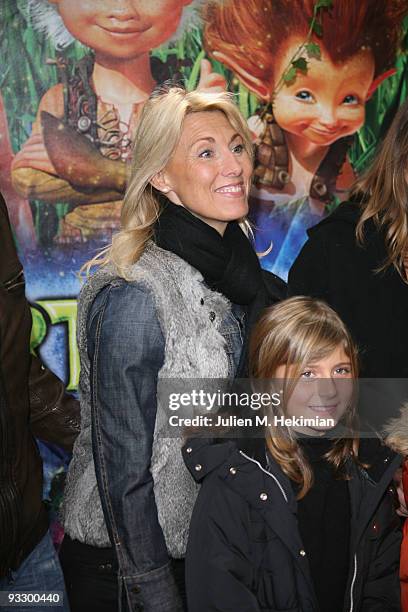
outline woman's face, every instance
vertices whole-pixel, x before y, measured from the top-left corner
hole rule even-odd
[[[306,426],[298,426],[294,423],[294,429],[308,435],[323,435],[325,431],[332,429],[341,419],[350,405],[353,392],[353,382],[352,365],[344,350],[343,346],[339,345],[332,353],[318,360],[311,362],[304,368],[286,405],[286,416],[290,418],[302,417],[306,419],[314,419]],[[291,374],[291,366],[286,372],[286,365],[281,365],[277,370],[276,375],[278,379],[287,379]]]
[[[274,116],[279,126],[290,134],[303,138],[316,145],[328,146],[340,138],[354,133],[363,125],[365,118],[365,104],[368,92],[374,76],[374,59],[371,51],[365,50],[340,63],[333,63],[321,44],[321,59],[313,58],[308,59],[307,74],[302,74],[299,70],[293,83],[289,85],[284,84],[274,99]],[[298,37],[292,37],[278,55],[275,74],[278,80],[290,63],[292,57],[304,40]]]
[[[56,5],[66,27],[75,38],[95,51],[97,55],[112,57],[123,60],[136,58],[140,54],[147,53],[167,40],[175,33],[180,21],[183,8],[192,1],[190,0],[48,0]]]
[[[223,234],[229,221],[240,219],[248,213],[248,196],[252,167],[251,159],[244,146],[244,139],[231,125],[224,114],[218,111],[190,113],[185,119],[180,140],[170,161],[160,176],[160,189],[175,203],[183,206],[196,216]]]

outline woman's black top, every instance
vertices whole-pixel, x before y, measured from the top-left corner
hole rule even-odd
[[[355,230],[362,211],[358,202],[343,202],[330,216],[308,231],[309,238],[291,268],[288,281],[289,295],[306,295],[322,299],[335,309],[349,329],[358,346],[361,365],[361,376],[376,378],[408,378],[408,288],[393,265],[382,272],[376,271],[384,262],[387,257],[384,232],[378,229],[372,221],[365,223],[365,239],[363,247],[357,243]]]

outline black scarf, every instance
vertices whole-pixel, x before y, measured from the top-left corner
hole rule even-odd
[[[223,237],[212,227],[181,206],[173,204],[166,198],[162,200],[164,207],[155,228],[155,241],[158,246],[177,255],[201,273],[207,285],[212,289],[221,293],[233,303],[246,306],[247,322],[243,346],[237,376],[245,378],[248,374],[248,343],[250,331],[264,308],[283,297],[284,282],[262,270],[257,256],[252,245],[241,229],[236,221],[229,222]]]

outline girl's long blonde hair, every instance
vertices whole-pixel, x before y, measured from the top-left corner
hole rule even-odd
[[[356,236],[359,243],[364,245],[364,231],[366,222],[371,218],[380,231],[384,232],[387,257],[376,271],[382,271],[392,265],[398,272],[404,282],[408,282],[403,263],[404,257],[408,251],[408,101],[405,101],[395,116],[372,165],[356,182],[350,194],[361,201],[362,213],[356,228]]]
[[[250,376],[254,379],[258,379],[262,382],[275,377],[278,367],[282,365],[286,366],[285,381],[283,385],[283,398],[280,409],[286,415],[285,406],[297,383],[302,371],[308,363],[318,360],[328,355],[341,344],[351,363],[353,379],[358,377],[358,364],[356,348],[346,327],[339,317],[326,303],[313,298],[300,296],[285,300],[267,309],[253,329],[249,351]],[[313,472],[291,429],[274,424],[274,419],[268,419],[271,423],[267,430],[266,440],[269,451],[287,476],[293,481],[299,484],[299,499],[305,496],[313,484]],[[343,418],[343,423],[349,433],[347,437],[335,440],[332,448],[327,455],[327,459],[339,472],[350,455],[358,457],[357,421],[354,396],[349,408]]]
[[[145,104],[136,134],[129,182],[121,212],[121,230],[113,236],[112,243],[85,266],[88,271],[94,265],[103,265],[112,264],[118,275],[128,280],[129,266],[137,262],[153,234],[153,227],[161,212],[160,195],[150,183],[151,179],[166,167],[180,139],[185,118],[191,113],[219,111],[223,113],[233,128],[242,136],[245,148],[253,160],[253,150],[251,137],[247,124],[234,103],[233,94],[225,92],[221,93],[213,93],[196,91],[186,92],[183,88],[173,86],[157,89]]]

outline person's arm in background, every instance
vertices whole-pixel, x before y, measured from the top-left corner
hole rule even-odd
[[[159,523],[152,476],[150,469],[157,405],[157,377],[164,360],[164,340],[151,295],[143,286],[123,282],[106,288],[94,300],[88,320],[88,351],[91,364],[92,398],[92,443],[98,487],[108,531],[118,560],[120,580],[125,593],[129,611],[143,605],[144,612],[177,612],[182,609],[174,579],[163,533]]]
[[[30,426],[33,434],[39,439],[59,445],[69,452],[80,430],[80,409],[79,402],[71,395],[66,392],[64,383],[50,370],[44,366],[38,357],[32,356],[29,377]]]
[[[24,293],[25,283],[23,269],[19,259],[13,238],[6,205],[4,200],[0,194],[0,242],[1,246],[0,269],[0,286],[4,293],[4,313],[9,312],[7,327],[4,331],[3,345],[6,352],[8,346],[13,347],[13,351],[2,356],[6,365],[15,353],[16,341],[21,343],[19,354],[30,360],[29,367],[30,424],[33,434],[42,440],[60,445],[67,450],[71,450],[74,441],[79,432],[79,402],[72,396],[66,393],[64,384],[49,369],[44,366],[38,358],[28,356],[29,346],[29,333],[31,321],[29,306]],[[7,371],[10,384],[12,384],[14,369],[11,364]]]
[[[326,245],[322,235],[315,231],[305,244],[294,262],[289,272],[288,281],[288,297],[299,295],[309,296],[329,301],[330,290],[329,285],[328,255]]]

